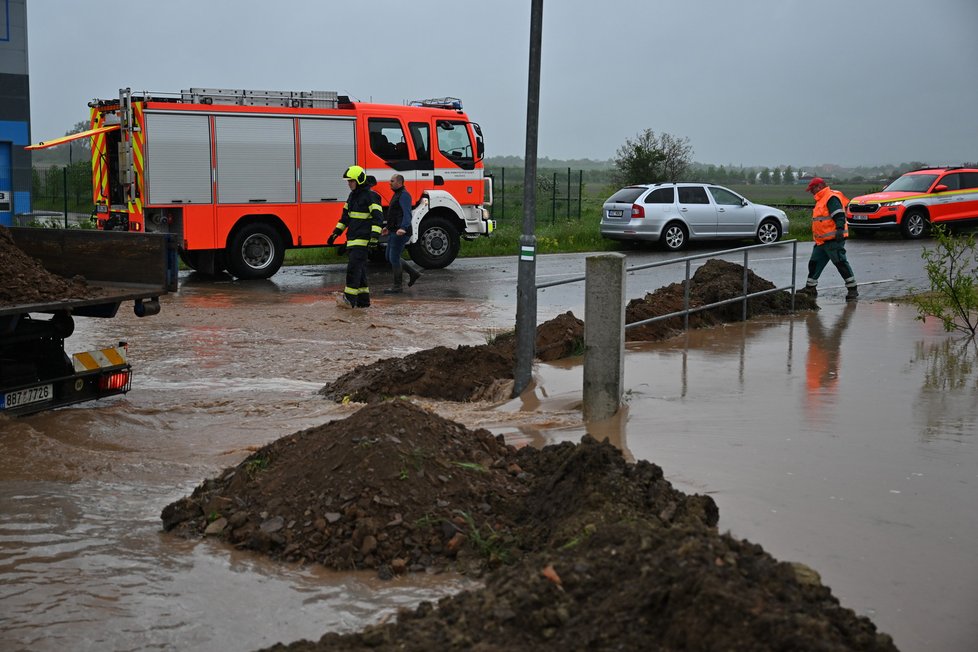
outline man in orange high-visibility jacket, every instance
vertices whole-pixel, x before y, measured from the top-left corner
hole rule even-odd
[[[847,290],[846,301],[855,301],[858,297],[857,285],[852,268],[847,259],[845,249],[845,240],[848,236],[845,210],[848,200],[843,193],[831,189],[821,177],[815,177],[810,182],[806,190],[814,196],[816,203],[812,215],[812,230],[815,243],[808,265],[808,276],[805,287],[800,292],[816,298],[818,278],[829,261],[833,262],[843,279]]]

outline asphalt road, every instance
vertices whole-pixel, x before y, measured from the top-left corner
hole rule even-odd
[[[489,317],[493,326],[512,326],[516,313],[518,264],[515,252],[513,256],[456,259],[447,269],[427,271],[415,287],[407,291],[413,298],[464,299],[490,304]],[[929,289],[929,284],[920,254],[924,248],[934,246],[931,240],[911,241],[894,238],[878,238],[870,240],[849,239],[846,253],[855,272],[862,300],[876,300],[902,296],[914,289]],[[800,241],[796,246],[789,243],[750,250],[747,265],[754,273],[780,287],[794,284],[798,289],[804,285],[807,274],[807,263],[814,243]],[[345,266],[342,260],[336,264],[284,268],[268,282],[283,291],[310,289],[314,286],[341,291]],[[690,262],[690,275],[710,258],[721,258],[744,265],[744,253],[720,254],[732,247],[728,244],[713,246],[698,245],[680,253],[666,252],[652,248],[624,251],[627,269],[664,261],[703,256]],[[568,310],[583,318],[584,310],[584,282],[541,288],[538,293],[538,317],[544,320]],[[535,284],[540,285],[584,276],[586,256],[599,254],[574,253],[537,256]],[[685,278],[686,264],[679,262],[673,265],[629,272],[626,282],[626,296],[633,299]],[[822,273],[819,286],[820,303],[844,303],[845,290],[838,271],[830,264]],[[383,298],[380,290],[388,285],[385,266],[373,265],[370,270],[370,283],[374,297]],[[796,248],[794,267],[791,259]]]

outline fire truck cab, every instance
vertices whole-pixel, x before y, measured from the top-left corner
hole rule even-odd
[[[176,94],[137,94],[122,88],[119,99],[91,101],[93,191],[98,225],[101,229],[176,233],[184,263],[202,273],[228,272],[241,279],[269,278],[281,267],[286,248],[324,246],[340,216],[349,191],[341,174],[353,163],[366,169],[386,207],[392,193],[387,182],[394,173],[402,174],[413,201],[413,234],[407,250],[413,260],[427,268],[447,267],[458,255],[461,240],[488,236],[495,228],[487,210],[492,200],[491,179],[483,174],[484,143],[481,128],[467,117],[458,98],[440,98],[399,105],[360,103],[333,92],[291,92],[193,88]]]

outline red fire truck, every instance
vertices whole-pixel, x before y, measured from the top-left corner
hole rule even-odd
[[[481,127],[468,119],[458,98],[439,98],[398,105],[360,103],[333,92],[290,92],[192,88],[176,94],[137,94],[122,88],[119,99],[91,101],[92,163],[96,215],[100,229],[176,233],[184,263],[205,274],[226,271],[241,279],[269,278],[280,268],[286,248],[323,246],[339,218],[349,190],[341,175],[349,165],[358,164],[378,182],[375,188],[386,204],[392,194],[386,181],[398,171],[414,201],[414,234],[407,250],[414,261],[427,268],[447,267],[457,256],[461,240],[488,236],[495,226],[487,211],[492,199],[491,179],[484,175],[484,143]]]

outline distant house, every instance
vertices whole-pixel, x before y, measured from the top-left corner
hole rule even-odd
[[[820,176],[826,183],[830,184],[834,179],[834,177],[826,175],[812,175],[808,173],[801,175],[796,178],[796,184],[802,184],[807,185],[811,180],[817,176]]]

